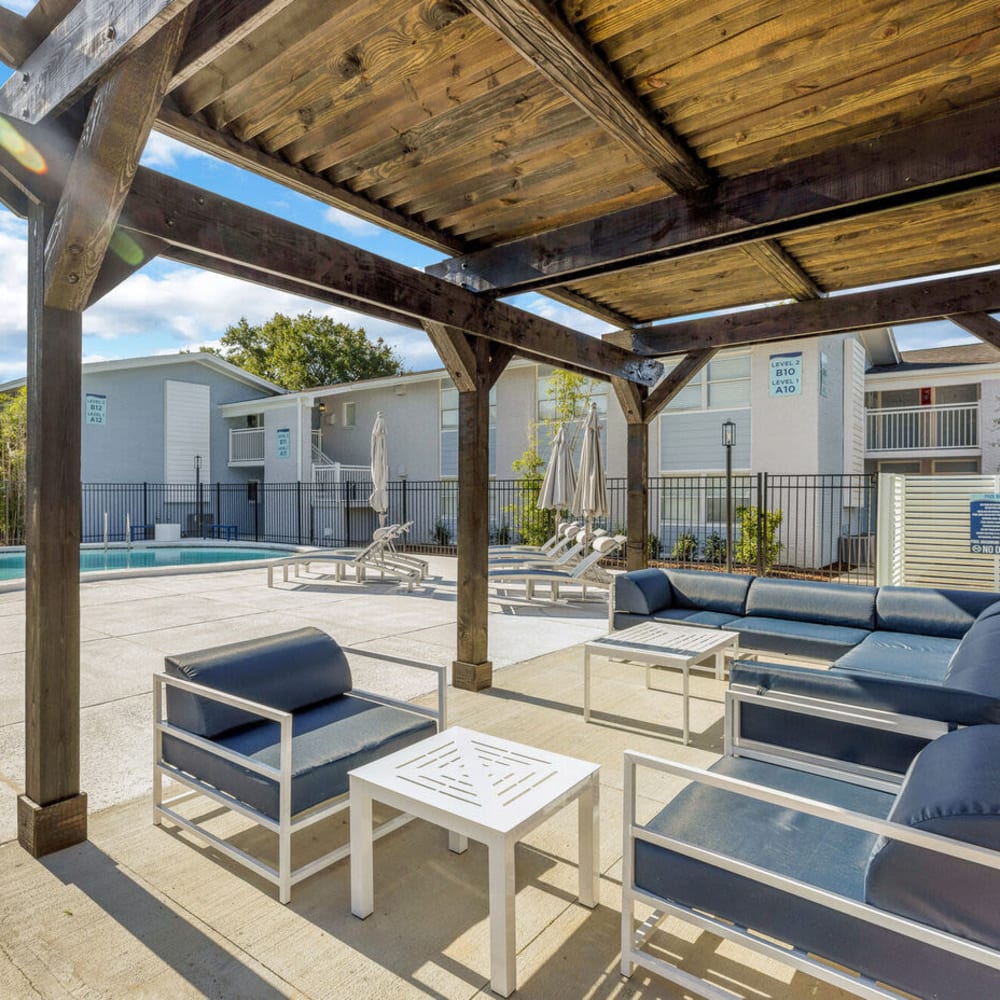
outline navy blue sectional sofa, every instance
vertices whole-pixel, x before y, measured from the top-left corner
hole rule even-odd
[[[740,633],[740,651],[823,661],[843,670],[940,684],[960,643],[978,618],[1000,613],[1000,593],[906,587],[874,587],[675,569],[648,569],[621,574],[616,578],[612,609],[613,628],[619,629],[650,620],[722,628]]]

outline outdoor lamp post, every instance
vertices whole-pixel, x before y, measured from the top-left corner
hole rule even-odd
[[[722,443],[726,450],[726,572],[731,573],[733,569],[733,501],[732,476],[732,448],[735,443],[735,434],[736,426],[734,421],[727,420],[722,423]]]
[[[202,456],[198,454],[194,456],[195,481],[196,489],[196,531],[199,538],[203,532],[202,516],[201,487],[200,477],[202,461]]]

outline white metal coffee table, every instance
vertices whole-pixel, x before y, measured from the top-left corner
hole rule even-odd
[[[716,679],[723,680],[726,655],[734,656],[738,653],[739,637],[738,633],[715,629],[647,622],[608,635],[586,643],[584,649],[584,721],[589,723],[591,712],[591,671],[590,658],[593,653],[607,657],[646,665],[646,687],[651,687],[651,668],[656,667],[679,667],[682,672],[682,697],[683,741],[685,745],[689,743],[689,673],[692,666],[699,665],[712,657]]]
[[[373,799],[449,829],[449,849],[461,854],[467,847],[467,837],[482,842],[488,847],[491,972],[491,989],[505,998],[516,988],[515,950],[515,844],[544,820],[576,798],[579,812],[579,901],[594,908],[599,894],[599,765],[457,727],[452,727],[427,739],[350,772],[351,911],[358,918],[368,917],[374,909],[372,813]]]

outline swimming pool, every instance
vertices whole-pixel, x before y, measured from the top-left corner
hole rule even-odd
[[[272,559],[288,554],[288,549],[193,545],[189,546],[165,546],[147,547],[143,546],[81,549],[80,558],[81,573],[135,569],[139,570]],[[25,555],[23,551],[0,554],[0,580],[19,579],[25,577]]]

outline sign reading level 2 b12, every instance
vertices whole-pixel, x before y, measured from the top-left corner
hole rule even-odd
[[[976,494],[970,498],[970,551],[974,553],[1000,555],[1000,494]]]

